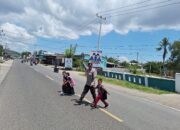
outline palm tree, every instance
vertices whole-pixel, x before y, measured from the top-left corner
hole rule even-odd
[[[77,44],[74,46],[70,45],[70,48],[65,50],[65,57],[69,58],[73,58],[73,56],[74,56],[76,52]]]
[[[166,75],[165,72],[165,63],[166,57],[168,53],[168,49],[169,49],[171,44],[170,43],[167,37],[164,37],[160,43],[158,48],[155,49],[158,51],[164,50],[163,51],[163,67],[164,75]]]

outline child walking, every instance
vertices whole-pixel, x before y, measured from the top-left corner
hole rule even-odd
[[[96,89],[98,89],[98,96],[97,96],[93,105],[93,107],[97,108],[95,107],[97,107],[97,103],[98,103],[100,99],[104,104],[105,105],[104,108],[107,108],[109,105],[106,100],[107,100],[107,94],[109,94],[107,90],[106,90],[102,84],[102,79],[100,79],[102,78],[98,79],[98,86],[97,84]]]

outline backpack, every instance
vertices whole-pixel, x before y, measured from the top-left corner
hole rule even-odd
[[[72,87],[76,86],[76,83],[74,79],[70,77],[71,81],[71,83],[70,83]]]
[[[107,98],[107,91],[104,91],[102,97],[103,95],[103,100],[106,100]]]

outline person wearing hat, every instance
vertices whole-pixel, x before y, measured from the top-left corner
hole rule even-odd
[[[86,70],[85,71],[86,79],[87,77],[86,83],[84,87],[83,91],[79,100],[79,103],[82,103],[82,99],[83,100],[85,96],[88,92],[90,90],[93,100],[94,103],[96,98],[95,87],[95,83],[96,75],[96,71],[93,67],[93,64],[92,63],[88,63],[88,67],[85,66]]]

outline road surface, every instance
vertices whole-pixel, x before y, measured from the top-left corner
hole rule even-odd
[[[76,96],[81,93],[85,82],[83,77],[74,77],[77,83],[76,90],[77,95],[71,96],[60,96],[58,92],[60,90],[61,86],[60,86],[62,78],[60,74],[53,73],[52,70],[46,68],[41,66],[35,66],[31,67],[26,64],[22,64],[18,61],[14,61],[11,69],[3,82],[0,86],[0,130],[66,130],[64,129],[71,130],[180,130],[179,120],[180,122],[180,112],[158,104],[153,102],[148,101],[144,99],[122,93],[116,89],[111,89],[109,90],[111,94],[109,97],[110,106],[107,110],[101,109],[91,109],[88,102],[81,105],[77,105],[75,101],[80,97]],[[86,98],[91,101],[92,100],[89,93]]]

